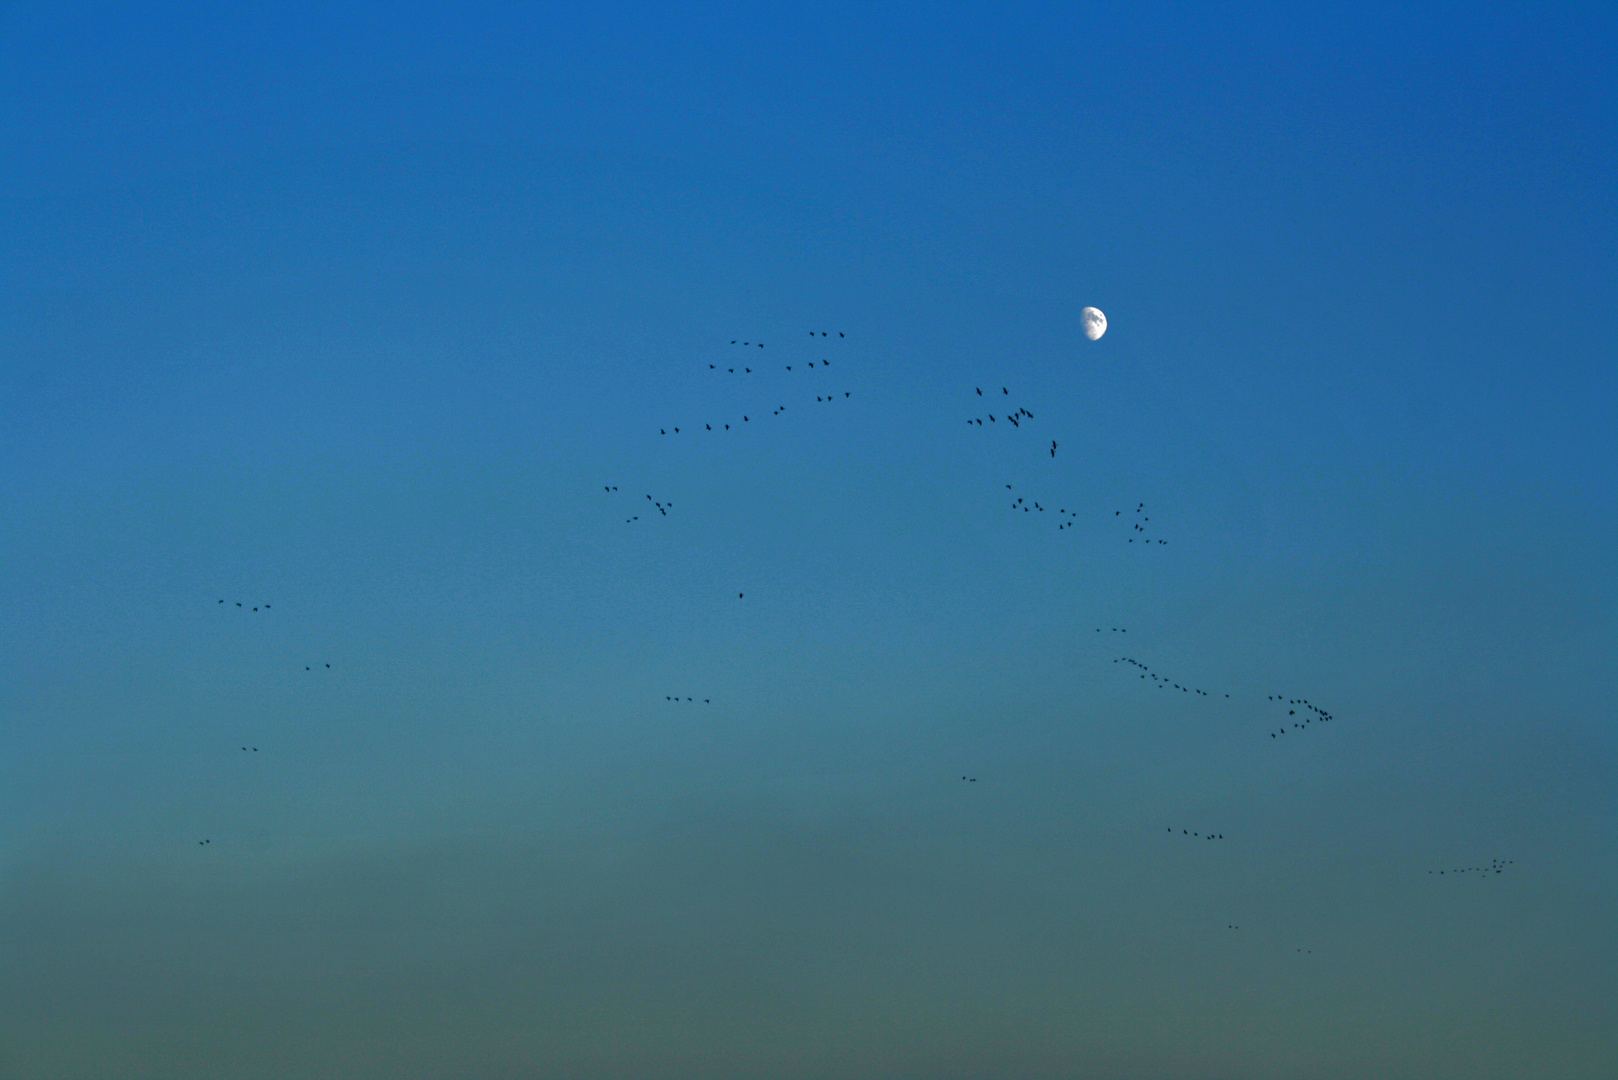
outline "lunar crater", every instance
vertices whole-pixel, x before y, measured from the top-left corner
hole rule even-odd
[[[1085,335],[1091,341],[1099,340],[1106,332],[1108,325],[1106,315],[1096,307],[1085,307],[1082,312],[1082,319]]]

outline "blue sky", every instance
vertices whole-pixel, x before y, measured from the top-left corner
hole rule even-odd
[[[0,1076],[129,1076],[1600,1077],[1615,1066],[1615,589],[1614,19],[1597,11],[1462,7],[867,7],[280,5],[240,14],[212,5],[3,5],[0,15],[0,952]],[[1078,327],[1089,303],[1112,321],[1095,344]],[[1333,719],[1289,729],[1301,698]],[[1502,859],[1502,874],[1432,875]]]

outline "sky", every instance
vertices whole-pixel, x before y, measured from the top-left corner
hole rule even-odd
[[[1617,16],[1598,5],[1132,5],[8,4],[0,20],[0,1078],[1194,1078],[1601,1078],[1618,1073],[1618,439]],[[1111,322],[1098,342],[1081,333],[1088,304]]]

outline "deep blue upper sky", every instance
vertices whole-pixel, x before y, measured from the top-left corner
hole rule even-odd
[[[1593,7],[1042,6],[162,5],[0,4],[0,956],[0,1075],[1610,1076],[1618,1059],[1615,841],[1618,341],[1618,17]],[[1275,697],[1310,699],[1335,717],[1283,741]],[[1435,891],[1431,874],[1499,858],[1513,870]],[[1087,303],[1112,321],[1097,344],[1078,330]],[[1164,850],[1180,826],[1230,840]],[[1147,671],[1216,696],[1157,694]],[[1133,519],[1171,542],[1142,551]]]

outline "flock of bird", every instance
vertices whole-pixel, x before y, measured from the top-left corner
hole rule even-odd
[[[750,424],[752,413],[743,412],[740,421],[710,420],[704,420],[702,430],[706,432],[721,432],[733,430],[732,423],[740,430],[740,424]],[[708,369],[717,373],[746,376],[755,374],[755,368],[744,364],[740,367],[710,363]],[[815,397],[816,402],[825,403],[852,398],[852,391],[843,390],[839,399],[836,392],[823,392]],[[823,357],[816,360],[810,360],[804,366],[810,370],[815,370],[818,364],[821,370],[829,369],[831,361]],[[683,431],[681,426],[671,424],[659,428],[659,436],[678,435]],[[734,346],[764,348],[764,344],[733,339],[730,344]],[[770,409],[770,416],[779,416],[787,410],[787,405],[781,404]],[[830,332],[811,332],[809,337],[829,338]],[[784,364],[784,370],[790,373],[795,369],[792,364]],[[847,338],[845,332],[837,332],[837,338],[842,339]]]
[[[1311,724],[1328,722],[1334,717],[1331,713],[1302,698],[1289,698],[1281,694],[1266,695],[1265,700],[1277,706],[1287,706],[1287,716],[1291,719],[1276,730],[1266,732],[1272,740],[1289,732],[1307,730]],[[1140,672],[1138,678],[1161,690],[1177,691],[1191,695],[1211,698],[1218,696],[1208,691],[1175,682],[1159,674],[1137,659],[1130,657],[1117,657],[1111,663],[1133,666]],[[1230,699],[1232,695],[1228,692],[1221,695],[1225,699]],[[1299,716],[1299,709],[1310,715]]]
[[[1168,541],[1160,538],[1154,539],[1145,536],[1147,523],[1151,520],[1149,516],[1144,516],[1145,506],[1143,501],[1137,505],[1134,514],[1141,519],[1131,523],[1132,532],[1142,534],[1138,537],[1134,536],[1128,537],[1128,542],[1133,543],[1137,538],[1144,544],[1156,543],[1160,545],[1166,545]],[[1117,510],[1113,516],[1121,517],[1123,510]]]
[[[1313,721],[1328,722],[1333,718],[1330,713],[1311,704],[1305,699],[1285,699],[1283,695],[1267,696],[1267,700],[1278,703],[1285,702],[1288,707],[1288,717],[1297,717],[1297,705],[1314,715],[1293,721],[1269,735],[1272,739],[1286,734],[1288,730],[1306,730]]]
[[[1332,714],[1306,699],[1271,693],[1264,698],[1273,706],[1286,706],[1288,721],[1267,735],[1272,739],[1332,720]],[[1174,681],[1133,657],[1117,657],[1111,662],[1136,669],[1140,681],[1159,690],[1207,699],[1222,695]],[[974,428],[993,427],[1016,431],[1035,420],[1035,414],[1024,405],[975,416],[965,421]],[[1134,507],[1129,520],[1127,543],[1166,547],[1168,539],[1150,535],[1150,518],[1143,500]],[[1514,861],[1493,859],[1488,865],[1428,870],[1432,876],[1499,875]],[[1051,506],[1045,500],[1018,493],[1012,483],[1006,483],[1012,512],[1045,513]],[[709,371],[747,378],[762,371],[754,363],[728,364],[709,363]],[[820,355],[810,361],[781,365],[786,373],[830,370],[831,361]],[[1054,506],[1058,532],[1075,530],[1083,520],[1078,512]],[[1178,828],[1180,837],[1210,841],[1223,841],[1224,833]],[[218,599],[217,606],[230,606],[250,612],[269,611],[271,605]],[[665,694],[665,703],[711,705],[711,698]],[[846,332],[810,331],[808,336],[816,342],[846,341]],[[643,494],[657,515],[667,517],[674,503]],[[704,419],[700,429],[706,432],[733,430],[731,421]],[[814,399],[821,403],[851,398],[852,391],[841,391],[841,398],[823,389]],[[734,338],[729,344],[738,348],[763,350],[766,343]],[[678,435],[690,425],[660,427],[659,435]],[[1095,633],[1127,634],[1125,627],[1095,627]],[[331,670],[331,663],[305,665],[304,671]],[[621,492],[618,484],[603,484],[603,491],[610,496]],[[742,412],[735,425],[750,424],[753,412]],[[1059,443],[1053,438],[1048,447],[1049,458],[1055,459]],[[788,407],[784,403],[769,409],[771,416],[780,416]],[[961,775],[960,782],[978,783],[977,776]],[[258,753],[258,746],[243,745],[240,752]],[[640,514],[632,514],[624,520],[630,525],[640,520]],[[974,387],[976,397],[989,398],[981,387]],[[1124,509],[1116,509],[1111,517],[1123,520]],[[1001,398],[1010,398],[1009,387],[1001,386]],[[210,846],[211,837],[196,841],[201,846]],[[1312,955],[1312,949],[1298,948],[1297,954]],[[1237,924],[1225,924],[1228,931],[1241,929]],[[1177,832],[1175,826],[1165,827],[1170,836]],[[745,599],[745,592],[738,591],[738,600]],[[1223,700],[1233,695],[1222,691]]]
[[[1144,515],[1145,503],[1139,503],[1134,513],[1139,520],[1130,520],[1130,535],[1125,539],[1130,543],[1138,542],[1148,546],[1154,544],[1164,547],[1170,542],[1166,539],[1146,536],[1147,529],[1146,524],[1150,522],[1150,517]],[[1031,496],[1015,496],[1016,486],[1007,482],[1005,489],[1014,493],[1013,501],[1008,505],[1012,511],[1044,513],[1049,507],[1039,498]],[[1069,511],[1064,507],[1056,506],[1054,512],[1058,518],[1057,531],[1067,531],[1077,528],[1082,519],[1078,511]],[[1057,444],[1053,439],[1049,455],[1054,458]],[[1123,510],[1115,510],[1113,517],[1121,517]]]
[[[1428,875],[1445,876],[1458,876],[1468,874],[1476,874],[1480,877],[1491,873],[1497,875],[1503,873],[1505,868],[1514,864],[1514,860],[1501,860],[1497,858],[1491,860],[1488,866],[1433,870],[1428,871]]]
[[[1173,682],[1166,677],[1157,674],[1144,664],[1134,658],[1126,657],[1118,657],[1111,662],[1116,663],[1123,663],[1137,668],[1143,673],[1138,677],[1143,680],[1150,679],[1155,686],[1160,689],[1170,689],[1205,697],[1211,697],[1215,695],[1199,688],[1194,688]],[[1225,698],[1231,698],[1230,693],[1224,693]]]
[[[668,510],[672,508],[672,502],[662,502],[654,499],[650,494],[645,494],[646,501],[653,502],[653,506],[663,518],[668,516]],[[619,486],[604,485],[604,490],[610,493],[619,491]],[[640,515],[633,515],[625,520],[627,525],[640,520]]]
[[[1024,407],[1018,407],[1014,412],[1002,414],[1004,418],[1012,427],[1020,429],[1022,425],[1022,420],[1033,420],[1035,416]],[[974,417],[967,420],[967,425],[980,427],[984,426],[983,417]],[[1054,459],[1058,446],[1058,441],[1052,439],[1049,450],[1049,455]],[[985,414],[990,424],[998,424],[999,420],[995,414]],[[1009,396],[1009,389],[1002,386],[1002,395]],[[982,388],[975,388],[978,396],[983,396]]]

